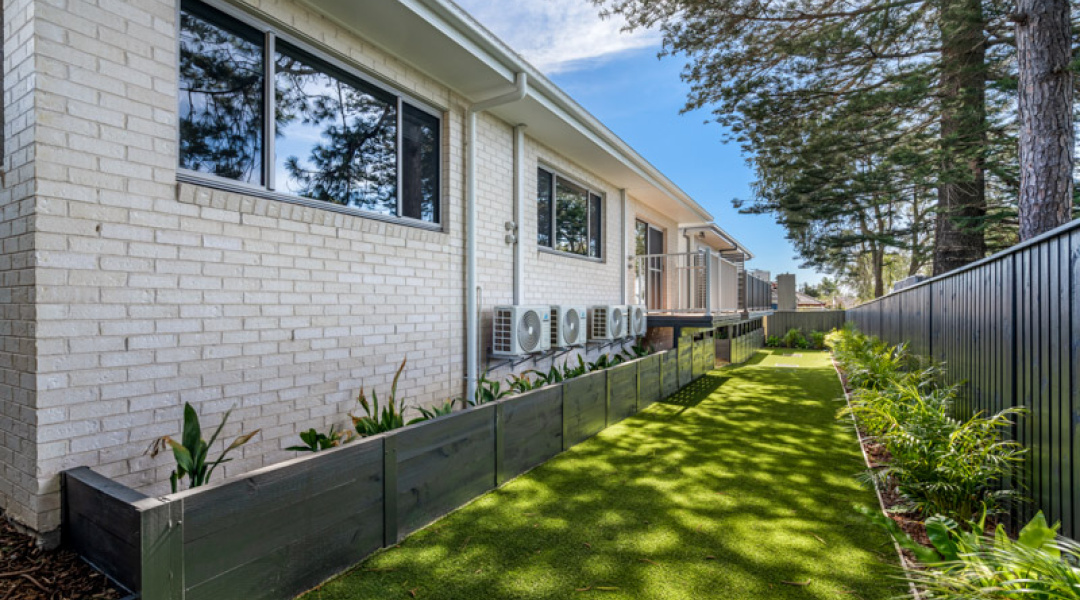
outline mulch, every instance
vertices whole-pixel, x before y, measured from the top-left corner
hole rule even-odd
[[[38,548],[35,539],[16,530],[4,516],[0,514],[0,600],[69,600],[118,599],[123,596],[112,587],[105,577],[90,567],[75,554],[66,550],[42,550]]]

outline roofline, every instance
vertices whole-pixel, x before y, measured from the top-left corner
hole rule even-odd
[[[690,224],[681,226],[682,230],[687,232],[692,231],[705,230],[709,229],[714,231],[731,242],[736,248],[747,256],[747,260],[754,258],[754,254],[741,242],[725,230],[715,223],[701,223],[697,224]]]
[[[526,73],[530,82],[529,91],[538,91],[539,97],[551,103],[555,113],[578,130],[591,135],[594,142],[603,147],[655,187],[679,201],[706,220],[712,221],[713,217],[708,211],[617,135],[493,33],[451,0],[398,0],[418,14],[428,13],[444,22],[454,30],[443,32],[449,34],[458,33],[464,35],[465,41],[452,34],[465,47],[480,58],[478,50],[488,54],[488,64],[493,67],[501,66],[508,85],[513,82],[518,71]]]

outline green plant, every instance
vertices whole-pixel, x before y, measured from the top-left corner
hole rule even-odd
[[[765,342],[765,346],[771,348],[777,348],[781,347],[782,342],[780,336],[771,335],[766,338]]]
[[[451,414],[454,410],[454,400],[447,400],[442,404],[428,408],[419,406],[418,410],[422,415],[408,422],[409,425],[416,423],[427,421]]]
[[[809,335],[809,343],[812,349],[820,350],[825,349],[825,341],[826,335],[824,332],[816,331],[811,331]]]
[[[782,342],[785,347],[790,348],[806,348],[807,344],[806,340],[802,333],[797,329],[791,328],[783,337]]]
[[[586,364],[582,356],[578,354],[577,359],[577,365],[572,367],[568,364],[564,364],[562,371],[563,380],[566,380],[581,376],[589,372],[589,365]]]
[[[560,383],[564,380],[562,370],[553,364],[548,371],[544,372],[536,370],[528,371],[537,377],[534,381],[535,387],[542,387],[546,385],[550,385]]]
[[[353,439],[353,433],[348,431],[335,431],[335,426],[332,425],[328,433],[324,434],[319,432],[313,428],[298,434],[304,445],[290,446],[285,449],[289,451],[308,452],[317,452],[341,445],[347,443]]]
[[[631,360],[645,357],[653,353],[651,346],[646,341],[639,341],[629,348],[623,350],[623,355],[626,359]]]
[[[397,399],[397,388],[399,380],[406,365],[406,360],[404,358],[393,379],[386,405],[380,409],[377,393],[373,390],[370,404],[362,387],[359,392],[358,401],[365,414],[359,417],[349,413],[357,433],[363,438],[406,426],[403,416],[404,402]]]
[[[483,374],[479,379],[474,397],[469,403],[472,406],[477,406],[498,400],[514,393],[516,391],[508,386],[505,390],[500,382],[487,379],[486,374]]]
[[[514,393],[523,393],[542,387],[544,384],[539,378],[535,379],[530,379],[527,374],[513,375],[508,380],[509,389]]]
[[[1030,598],[1034,600],[1080,599],[1080,547],[1075,542],[1057,539],[1058,524],[1050,527],[1041,511],[1022,528],[1014,541],[999,524],[992,535],[985,535],[985,515],[962,526],[952,519],[936,516],[926,520],[926,531],[932,547],[919,545],[893,521],[879,512],[860,507],[860,511],[875,523],[885,528],[900,546],[911,551],[928,569],[910,571],[908,578],[929,597],[940,600]]]
[[[207,483],[216,467],[232,459],[225,458],[229,452],[244,445],[258,433],[260,429],[239,436],[233,440],[213,462],[208,462],[208,453],[223,429],[232,410],[225,412],[219,425],[208,442],[202,439],[202,432],[198,416],[195,410],[189,403],[185,403],[183,429],[179,443],[170,436],[164,436],[154,441],[149,450],[151,457],[155,457],[167,448],[171,448],[178,467],[169,475],[172,492],[177,493],[179,481],[185,477],[189,477],[189,488],[199,487]]]

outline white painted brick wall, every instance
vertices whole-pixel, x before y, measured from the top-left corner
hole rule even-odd
[[[42,532],[59,525],[58,472],[82,464],[147,493],[165,492],[172,465],[168,455],[152,459],[143,453],[154,438],[179,432],[183,402],[191,402],[209,428],[233,409],[225,438],[258,428],[263,431],[223,468],[225,477],[285,459],[300,430],[345,424],[360,385],[384,394],[403,356],[410,362],[398,390],[413,406],[462,395],[464,354],[463,247],[463,98],[291,0],[252,1],[253,7],[323,43],[417,97],[449,109],[444,126],[445,232],[436,232],[176,182],[176,0],[6,0],[5,5],[5,90],[7,159],[0,217],[0,325],[5,353],[0,361],[0,392],[14,400],[0,408],[0,495],[9,514]],[[540,253],[535,244],[536,210],[527,210],[521,228],[526,260],[526,302],[595,304],[619,302],[622,269],[619,189],[529,139],[526,150],[526,191],[534,193],[537,162],[547,163],[606,194],[603,262]],[[479,118],[479,279],[486,307],[512,301],[512,247],[504,242],[504,225],[513,215],[513,128],[488,114]],[[489,320],[484,318],[482,341],[489,346]],[[633,215],[627,215],[628,235],[633,235]]]

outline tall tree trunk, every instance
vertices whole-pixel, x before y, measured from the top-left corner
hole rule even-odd
[[[874,298],[879,298],[885,295],[884,284],[884,248],[876,242],[872,244],[872,267],[874,286]]]
[[[941,106],[941,170],[938,188],[938,210],[935,231],[934,275],[944,273],[983,258],[986,252],[983,226],[986,213],[985,183],[986,123],[986,58],[985,21],[981,0],[942,0],[940,30],[942,42]]]
[[[1019,153],[1021,171],[1019,203],[1020,239],[1027,240],[1070,221],[1073,190],[1074,146],[1073,109],[1073,75],[1070,69],[1071,51],[1070,0],[1017,0],[1018,12],[1015,16],[1019,87],[1020,138]]]

